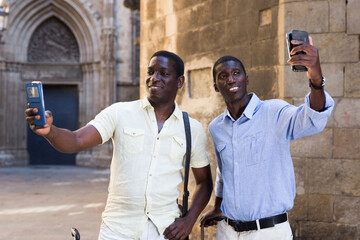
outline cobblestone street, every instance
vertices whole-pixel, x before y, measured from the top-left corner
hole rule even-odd
[[[82,240],[97,239],[101,220],[101,214],[105,207],[109,177],[109,169],[93,169],[69,166],[27,166],[25,167],[18,167],[0,168],[0,239],[13,240],[61,240],[72,239],[70,231],[71,227],[76,227],[80,232]]]

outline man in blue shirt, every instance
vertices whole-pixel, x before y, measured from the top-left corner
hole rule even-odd
[[[213,140],[218,166],[215,187],[215,193],[216,197],[214,209],[206,213],[202,218],[202,222],[214,217],[224,215],[225,219],[218,226],[216,235],[217,239],[292,239],[292,234],[286,212],[293,207],[295,195],[295,181],[293,165],[290,153],[290,141],[300,137],[315,134],[323,130],[334,105],[333,99],[324,90],[325,79],[322,75],[318,51],[313,45],[302,42],[292,41],[295,46],[290,54],[291,58],[287,61],[291,65],[302,65],[307,67],[307,73],[309,80],[310,92],[305,98],[305,103],[299,107],[294,106],[282,100],[277,99],[262,101],[253,93],[247,93],[248,78],[244,67],[240,60],[231,56],[225,56],[216,61],[213,68],[214,87],[216,91],[221,93],[227,106],[225,112],[212,121],[209,128]],[[210,221],[204,226],[213,225],[215,221]],[[307,54],[294,54],[302,50]]]

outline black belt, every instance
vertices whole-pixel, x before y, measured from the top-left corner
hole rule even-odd
[[[247,222],[239,221],[235,221],[226,217],[225,218],[225,222],[226,222],[231,226],[232,226],[235,231],[239,232],[255,230],[259,230],[261,229],[273,227],[277,224],[285,222],[288,220],[287,213],[282,214],[271,217],[264,218],[253,221],[245,221]]]

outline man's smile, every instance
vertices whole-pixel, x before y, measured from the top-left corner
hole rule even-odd
[[[152,85],[148,86],[149,89],[154,89],[154,90],[162,88],[162,86]]]
[[[239,87],[237,86],[229,88],[230,93],[231,92],[235,92],[238,91]]]

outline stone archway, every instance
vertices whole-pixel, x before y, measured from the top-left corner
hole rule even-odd
[[[61,21],[55,17],[50,17],[37,28],[33,34],[30,40],[27,53],[27,62],[38,63],[79,63],[79,50],[77,42],[73,34],[69,28]]]
[[[38,26],[31,37],[28,45],[27,58],[28,63],[25,67],[27,72],[33,72],[38,79],[33,80],[43,80],[44,96],[46,109],[53,112],[54,122],[56,126],[72,130],[78,129],[78,83],[81,82],[81,68],[79,64],[79,50],[77,42],[72,32],[62,21],[55,17],[50,17]],[[74,165],[76,154],[64,154],[57,151],[43,138],[34,134],[28,127],[27,134],[27,148],[29,155],[30,164],[35,165],[47,165],[51,164],[70,165]]]
[[[79,0],[57,0],[39,1],[26,0],[13,2],[10,6],[11,13],[5,38],[6,44],[1,50],[0,65],[0,100],[4,104],[0,105],[0,127],[2,131],[0,135],[0,165],[25,165],[29,159],[26,149],[26,123],[24,117],[24,111],[26,103],[24,83],[33,80],[40,80],[48,84],[68,84],[77,86],[79,97],[79,117],[78,126],[82,126],[95,116],[107,103],[103,93],[107,91],[109,87],[100,88],[102,73],[101,60],[102,46],[100,42],[102,33],[101,22],[101,16],[95,17]],[[72,33],[78,45],[78,56],[74,58],[69,58],[64,62],[40,62],[34,63],[32,58],[28,59],[28,52],[35,48],[30,49],[33,33],[47,20],[54,18],[60,20]],[[85,152],[84,160],[90,154]],[[65,68],[70,71],[60,71]],[[54,44],[61,48],[61,44]],[[64,72],[70,74],[64,76]],[[64,50],[61,54],[66,55]],[[77,62],[72,61],[77,58]]]

